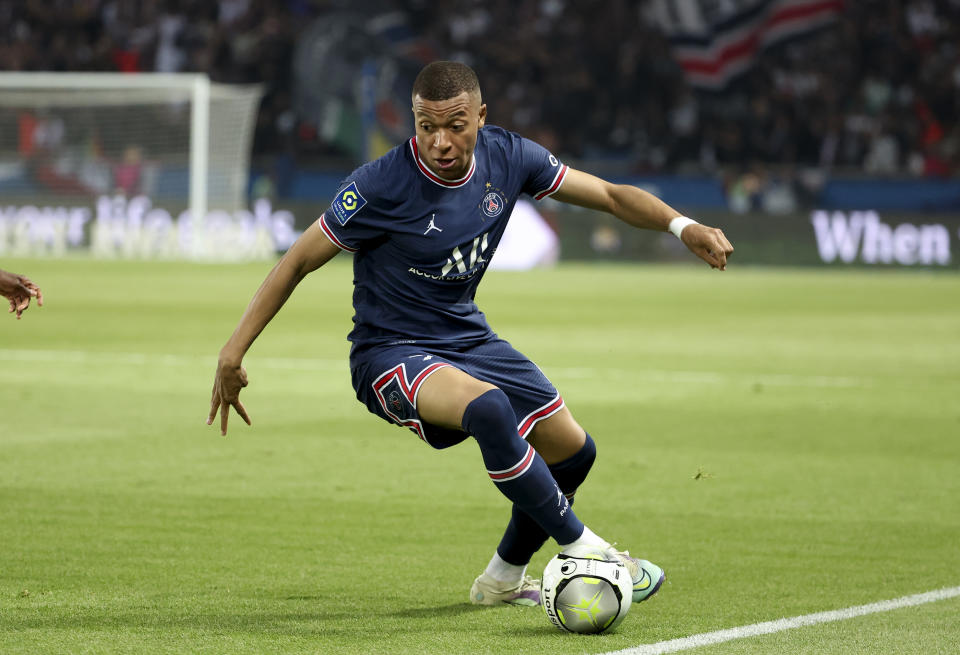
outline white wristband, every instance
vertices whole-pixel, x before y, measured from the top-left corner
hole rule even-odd
[[[672,219],[669,224],[668,229],[672,233],[679,239],[684,228],[692,224],[698,224],[697,221],[684,216],[679,216]]]

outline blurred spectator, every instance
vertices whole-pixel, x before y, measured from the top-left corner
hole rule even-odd
[[[868,0],[846,3],[840,20],[815,34],[764,52],[757,65],[720,93],[698,93],[686,85],[663,37],[644,16],[643,4],[628,0],[450,0],[446,2],[359,0],[0,0],[0,70],[208,72],[214,81],[264,84],[265,92],[256,128],[255,153],[299,157],[337,156],[365,160],[373,145],[355,136],[365,121],[376,120],[378,139],[397,144],[410,129],[406,116],[408,77],[430,58],[462,59],[479,71],[485,94],[497,99],[490,121],[540,140],[568,159],[615,160],[621,172],[695,172],[724,175],[738,181],[740,195],[754,184],[750,171],[777,168],[777,180],[792,170],[798,179],[817,179],[802,171],[861,171],[876,175],[956,175],[960,163],[960,0]]]
[[[114,186],[116,191],[130,197],[137,195],[141,189],[141,179],[143,163],[143,155],[142,150],[139,146],[131,145],[124,149],[122,160],[114,166],[113,172],[114,176]]]

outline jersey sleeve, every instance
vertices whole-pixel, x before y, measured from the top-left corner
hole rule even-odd
[[[330,240],[341,249],[350,252],[355,252],[363,247],[363,243],[379,238],[383,233],[383,229],[377,226],[377,207],[380,190],[375,178],[363,167],[353,172],[341,186],[330,206],[318,219],[319,226]]]
[[[568,166],[564,165],[544,147],[528,139],[521,137],[519,150],[522,168],[526,174],[526,181],[522,189],[523,192],[528,194],[536,200],[541,200],[555,193],[561,186],[568,171]]]

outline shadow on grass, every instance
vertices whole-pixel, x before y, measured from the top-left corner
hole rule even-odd
[[[383,626],[368,622],[357,623],[357,616],[337,613],[270,613],[253,615],[245,614],[196,614],[189,616],[146,617],[138,614],[110,614],[88,614],[84,616],[4,617],[0,621],[0,643],[16,634],[37,631],[81,634],[91,631],[95,633],[117,631],[129,636],[140,634],[144,636],[160,634],[199,635],[228,639],[237,635],[255,635],[287,638],[294,637],[325,640],[332,639],[356,639],[358,643],[377,642],[383,638]],[[423,633],[423,624],[414,621],[404,625],[391,625],[389,632],[393,635]]]
[[[386,616],[400,618],[431,618],[445,616],[454,616],[471,613],[479,611],[489,611],[491,608],[468,603],[456,603],[438,607],[427,607],[407,609],[384,614]]]
[[[67,616],[60,612],[41,611],[11,612],[0,617],[0,631],[49,630],[102,630],[106,629],[163,630],[197,630],[216,633],[253,630],[265,633],[311,635],[350,635],[379,634],[382,627],[368,622],[356,623],[358,616],[354,611],[326,611],[318,606],[315,610],[282,612],[256,611],[241,613],[215,613],[199,611],[187,614],[174,610],[117,612],[103,609],[90,609],[74,610]],[[491,609],[466,603],[458,603],[443,606],[414,608],[382,614],[384,618],[399,619],[402,623],[390,626],[391,632],[415,632],[423,629],[422,621],[468,614]],[[289,596],[286,600],[307,601],[319,600],[320,596]],[[405,624],[402,619],[414,620]]]
[[[489,611],[489,608],[464,602],[435,607],[427,607],[413,608],[384,613],[383,616],[397,618],[429,618],[449,616],[456,616],[485,610]],[[315,595],[291,595],[283,598],[288,601],[320,601],[327,600],[325,596]]]

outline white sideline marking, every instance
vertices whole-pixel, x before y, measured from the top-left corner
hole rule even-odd
[[[703,371],[680,371],[583,367],[556,367],[549,370],[550,375],[557,379],[587,379],[591,378],[625,376],[633,380],[679,384],[725,385],[732,383],[757,384],[773,386],[828,388],[858,388],[872,385],[870,379],[849,377],[782,374],[733,374]],[[103,351],[0,349],[0,361],[45,362],[84,364],[98,364],[186,366],[202,365],[215,367],[216,353],[206,356],[130,353]],[[295,370],[348,370],[346,357],[339,359],[268,357],[250,356],[245,363],[270,369]]]
[[[845,620],[869,614],[878,613],[940,601],[960,596],[960,587],[953,587],[837,610],[828,611],[748,625],[638,646],[602,654],[600,655],[661,655],[739,639],[775,633],[791,629],[825,623]]]

